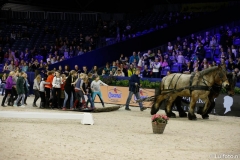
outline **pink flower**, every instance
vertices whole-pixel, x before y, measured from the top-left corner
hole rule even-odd
[[[154,120],[161,117],[160,116],[159,114],[155,114],[152,116],[152,120]]]
[[[167,123],[167,122],[169,119],[166,115],[154,114],[151,119],[153,120],[151,121],[155,123],[153,124],[162,123]]]

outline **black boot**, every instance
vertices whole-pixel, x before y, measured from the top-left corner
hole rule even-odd
[[[49,100],[47,99],[46,98],[46,102],[43,107],[45,108],[49,108]]]
[[[32,107],[38,107],[34,101]]]
[[[45,106],[44,102],[42,102],[41,101],[40,106],[41,109],[45,108]]]

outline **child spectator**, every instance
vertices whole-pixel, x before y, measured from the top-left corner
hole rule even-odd
[[[92,95],[93,102],[94,101],[97,94],[101,102],[103,107],[104,107],[104,102],[102,98],[101,90],[100,89],[100,85],[103,85],[108,86],[108,85],[101,81],[98,75],[96,76],[95,77],[95,81],[94,79],[91,83]]]
[[[52,100],[53,106],[54,108],[58,108],[61,109],[60,105],[61,89],[62,79],[60,75],[60,72],[58,71],[55,72],[55,77],[53,78],[52,85],[52,90],[53,102]]]
[[[35,98],[34,97],[33,105],[31,106],[35,107],[39,107],[36,105],[36,103],[40,96],[39,89],[40,91],[40,85],[39,87],[41,80],[41,76],[39,73],[34,80],[33,89],[34,94]]]
[[[164,57],[164,60],[162,64],[161,65],[162,68],[164,68],[168,66],[168,63],[166,59]]]
[[[86,107],[86,103],[84,95],[85,93],[82,86],[83,86],[84,80],[86,76],[86,74],[82,73],[78,76],[80,77],[72,84],[75,84],[75,89],[74,87],[75,91],[75,95],[76,99],[74,103],[74,108],[76,108],[78,103],[81,102],[82,102],[82,106],[80,106],[85,108]]]
[[[46,99],[45,105],[47,108],[51,106],[49,104],[51,89],[52,91],[52,83],[54,76],[54,72],[52,71],[50,71],[47,73],[48,75],[46,82],[50,82],[46,84],[45,85]]]
[[[25,81],[24,77],[26,73],[22,72],[21,71],[17,80],[16,87],[18,96],[15,102],[14,103],[14,107],[17,107],[18,103],[20,100],[21,98],[22,103],[20,105],[21,107],[25,107],[24,101],[25,97],[25,84],[24,86]]]
[[[13,78],[15,73],[13,70],[11,73],[10,71],[8,78],[6,80],[5,90],[5,94],[2,100],[2,102],[1,106],[6,107],[7,104],[11,96],[13,85]],[[6,101],[6,106],[5,104]]]
[[[67,75],[63,74],[61,76],[62,79],[61,90],[60,103],[62,108],[63,107],[63,103],[65,98],[64,88],[66,83],[66,76]]]
[[[45,108],[46,102],[45,90],[45,86],[46,84],[50,84],[50,82],[45,82],[43,77],[42,79],[39,86],[39,91],[41,100],[40,104],[40,108]]]

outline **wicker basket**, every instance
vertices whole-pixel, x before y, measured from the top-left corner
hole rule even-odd
[[[164,123],[156,124],[152,122],[152,125],[153,133],[158,134],[162,134],[163,133],[166,126],[166,123]]]

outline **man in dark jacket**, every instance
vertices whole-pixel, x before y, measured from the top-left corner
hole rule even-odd
[[[139,89],[140,85],[140,80],[139,73],[140,75],[140,70],[137,68],[134,74],[130,77],[129,84],[129,93],[126,103],[125,110],[130,111],[132,110],[129,108],[129,104],[133,94],[135,95],[137,99],[140,99]],[[148,108],[145,107],[144,108],[141,102],[139,102],[140,110],[142,111]]]

